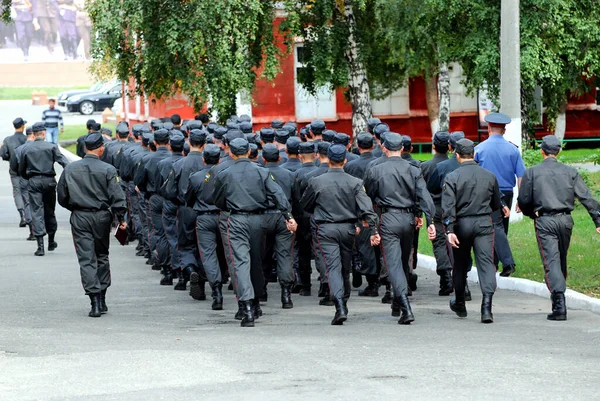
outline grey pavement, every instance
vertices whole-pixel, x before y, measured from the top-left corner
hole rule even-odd
[[[11,135],[12,125],[12,121],[17,117],[21,117],[28,121],[28,127],[34,123],[40,121],[43,111],[47,109],[47,105],[32,105],[30,100],[0,100],[0,107],[2,110],[0,117],[0,128],[2,131],[0,135],[3,139],[6,134],[6,130]],[[83,115],[79,113],[73,113],[69,112],[64,108],[59,108],[62,112],[65,126],[70,125],[84,125],[88,119],[92,118],[100,122],[102,118],[99,111],[90,116]]]
[[[437,276],[420,269],[419,289],[411,300],[417,321],[411,326],[399,326],[379,298],[358,298],[355,290],[349,302],[350,316],[345,326],[329,326],[334,307],[317,306],[318,297],[295,297],[293,310],[281,310],[276,285],[270,284],[270,298],[255,328],[242,329],[233,318],[236,302],[231,291],[225,291],[225,311],[210,311],[210,301],[194,301],[189,295],[158,284],[160,275],[134,256],[134,246],[120,247],[113,241],[111,251],[113,283],[107,294],[109,313],[98,319],[88,318],[89,302],[82,289],[68,222],[68,212],[58,207],[58,249],[41,258],[33,256],[35,244],[25,241],[27,229],[18,229],[18,216],[12,200],[6,162],[0,165],[0,242],[2,246],[0,292],[0,400],[145,400],[343,400],[392,398],[418,400],[600,400],[600,316],[584,311],[570,311],[568,322],[548,322],[544,318],[550,307],[550,300],[502,290],[494,297],[495,324],[479,324],[480,291],[473,287],[474,301],[468,304],[469,318],[459,320],[448,308],[448,297],[437,297]],[[6,121],[1,121],[1,137],[10,131]]]

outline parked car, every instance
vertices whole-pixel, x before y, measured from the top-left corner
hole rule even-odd
[[[122,94],[122,83],[113,83],[103,86],[100,90],[87,92],[75,95],[68,98],[66,106],[69,112],[78,112],[84,115],[90,115],[97,111],[102,111],[106,108],[112,108],[116,100],[121,98]]]
[[[80,94],[92,92],[96,92],[100,90],[110,82],[104,81],[100,81],[89,87],[91,88],[66,91],[59,93],[57,97],[57,103],[59,107],[66,107],[68,98]],[[110,81],[115,84],[119,81]]]

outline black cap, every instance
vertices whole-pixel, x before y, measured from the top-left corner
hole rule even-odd
[[[32,129],[33,133],[45,131],[46,130],[45,125],[45,123],[41,122],[37,122],[33,124]]]
[[[167,130],[170,131],[174,129],[175,128],[173,123],[169,121],[163,123],[162,128]]]
[[[298,154],[299,152],[299,148],[301,141],[298,137],[290,137],[286,142],[286,149],[288,153],[293,154]]]
[[[157,142],[165,143],[169,140],[170,136],[170,132],[167,130],[163,128],[160,129],[154,132],[154,141]]]
[[[251,122],[247,121],[242,121],[239,125],[239,129],[244,133],[252,133],[252,126]]]
[[[244,136],[247,141],[251,144],[256,144],[256,137],[254,133],[245,133]]]
[[[289,139],[289,134],[287,130],[280,129],[275,132],[275,141],[281,144],[286,144],[288,137]]]
[[[449,142],[449,133],[445,131],[439,131],[434,134],[433,139],[433,145],[440,146],[447,146]]]
[[[330,160],[331,161],[336,162],[340,162],[345,160],[346,156],[346,147],[340,144],[332,144],[328,149],[327,155]]]
[[[322,137],[323,141],[332,143],[334,139],[337,132],[332,130],[324,130],[322,133]]]
[[[277,130],[282,128],[284,124],[281,120],[272,120],[270,127]]]
[[[458,141],[464,138],[465,138],[465,136],[464,132],[460,131],[454,131],[456,132],[452,132],[449,137],[449,144],[454,150],[456,147],[456,145]]]
[[[176,125],[180,125],[181,123],[181,118],[179,114],[174,114],[171,116],[171,120],[172,124]]]
[[[99,132],[91,132],[85,137],[84,141],[86,149],[90,150],[94,150],[99,148],[104,144],[104,140],[102,134]]]
[[[389,126],[385,123],[381,123],[377,125],[376,125],[374,129],[373,130],[374,135],[379,139],[381,139],[382,134],[383,134],[386,132],[390,132],[390,130]]]
[[[370,133],[364,132],[362,132],[358,135],[357,140],[357,146],[362,149],[369,149],[373,147],[374,145],[374,141],[373,137]]]
[[[252,120],[250,116],[246,114],[243,114],[239,116],[238,120],[241,122],[251,122]]]
[[[326,126],[324,121],[319,119],[315,119],[317,120],[313,120],[310,124],[310,129],[313,134],[317,135],[321,135],[325,129]]]
[[[204,149],[203,153],[203,157],[206,163],[211,164],[215,164],[219,161],[221,152],[221,150],[219,146],[214,144],[208,144]]]
[[[263,148],[262,153],[263,159],[267,162],[277,162],[279,159],[280,155],[279,151],[275,145],[273,144],[266,144]]]
[[[378,118],[370,118],[367,123],[369,133],[373,134],[373,131],[376,126],[381,123],[381,120]]]
[[[154,135],[150,132],[143,132],[142,137],[142,143],[147,146],[151,143],[154,142]]]
[[[244,138],[236,138],[229,143],[230,150],[233,154],[238,156],[247,154],[249,150],[249,145],[248,141]]]
[[[101,129],[101,124],[99,123],[93,123],[90,128],[92,131],[93,132],[99,132]]]
[[[561,149],[561,142],[556,136],[552,135],[546,135],[548,136],[544,136],[540,147],[543,150],[547,153],[553,154],[557,154]]]
[[[319,142],[317,146],[317,150],[320,155],[327,155],[328,150],[331,145],[331,143],[329,142]]]
[[[291,123],[286,123],[282,128],[282,129],[287,131],[290,137],[295,137],[297,134],[296,126],[295,125],[291,125]]]
[[[412,141],[411,137],[407,135],[403,135],[402,138],[404,151],[409,152],[412,146]]]
[[[179,148],[183,147],[185,142],[185,138],[183,134],[178,131],[175,130],[171,131],[169,143],[170,143],[171,147],[178,148]]]
[[[106,128],[101,128],[100,132],[102,135],[106,135],[110,137],[112,137],[112,131],[110,129]]]
[[[497,125],[506,125],[512,122],[511,118],[504,114],[500,113],[491,113],[485,116],[485,121],[490,124]]]
[[[403,145],[403,136],[399,134],[391,132],[385,132],[385,139],[384,144],[385,148],[391,151],[398,151],[402,149]]]
[[[209,133],[213,134],[218,127],[218,124],[214,122],[211,122],[207,124],[206,129],[207,129]]]
[[[299,154],[305,154],[316,153],[315,150],[315,144],[311,142],[303,142],[299,144]]]
[[[240,138],[245,138],[245,136],[243,132],[239,130],[235,129],[237,130],[232,130],[228,131],[226,135],[225,134],[226,143],[229,144],[234,140]]]
[[[144,128],[142,124],[134,124],[132,128],[132,133],[136,139],[140,137],[139,136],[142,132],[143,128]]]
[[[275,131],[271,128],[262,128],[260,131],[260,137],[263,142],[271,142],[274,140],[275,136]]]
[[[207,136],[205,132],[199,129],[195,129],[190,132],[189,139],[191,145],[194,146],[201,146],[205,144],[206,140],[206,136]]]
[[[119,123],[116,128],[117,135],[122,138],[124,138],[128,136],[129,134],[129,128],[126,124],[122,123]]]
[[[202,129],[203,127],[202,123],[200,121],[194,120],[192,120],[185,123],[185,126],[188,131],[190,131],[194,129]]]
[[[157,130],[161,128],[162,128],[163,124],[162,120],[158,119],[153,119],[150,124],[152,129],[156,131]]]
[[[13,121],[13,125],[15,129],[21,128],[21,127],[27,123],[27,121],[20,117],[19,117],[14,120]]]
[[[224,136],[228,131],[227,128],[220,126],[215,129],[213,134],[215,139],[222,140]]]
[[[474,154],[474,142],[468,139],[464,138],[457,141],[456,148],[456,153],[460,155],[470,155]]]
[[[342,133],[336,133],[335,137],[334,135],[333,143],[336,144],[340,144],[346,146],[350,143],[350,136],[346,134]]]
[[[238,120],[229,120],[226,122],[226,126],[228,130],[238,130],[239,128],[239,123],[236,121]]]
[[[93,119],[89,119],[88,121],[87,119],[86,125],[86,129],[90,130],[92,128],[92,124],[94,124],[97,122]]]

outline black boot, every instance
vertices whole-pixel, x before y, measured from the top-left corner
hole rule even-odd
[[[467,312],[465,302],[465,296],[464,292],[460,295],[457,291],[455,298],[456,299],[452,299],[449,301],[450,309],[454,312],[455,312],[457,316],[463,318],[467,317]]]
[[[20,220],[19,227],[22,228],[27,226],[27,224],[25,218],[23,209],[18,211],[20,215]]]
[[[187,290],[187,284],[191,276],[191,275],[194,271],[192,267],[188,266],[181,272],[180,273],[178,277],[178,283],[175,285],[174,290],[183,291]]]
[[[513,265],[503,266],[503,269],[501,273],[500,274],[501,277],[508,277],[513,273],[516,271],[516,267],[513,263]]]
[[[293,303],[291,297],[291,287],[288,285],[281,285],[281,296],[282,308],[285,309],[292,309],[293,307]]]
[[[302,286],[299,292],[297,293],[301,296],[311,296],[311,286],[309,285],[302,285]]]
[[[558,321],[567,321],[567,311],[565,297],[564,293],[560,292],[554,292],[551,294],[552,302],[552,313],[547,315],[547,320]]]
[[[410,291],[416,291],[417,289],[417,285],[418,275],[414,273],[410,273],[409,277],[408,278],[408,286]]]
[[[213,290],[212,294],[213,300],[212,307],[211,305],[212,310],[222,310],[223,308],[222,284],[219,282],[215,282],[213,286]]]
[[[260,302],[258,297],[255,297],[252,303],[254,314],[254,319],[257,319],[263,315],[263,312],[260,306]]]
[[[101,297],[100,293],[96,293],[94,294],[89,294],[89,296],[91,303],[91,309],[88,315],[90,317],[100,317],[101,315],[101,302],[100,297]]]
[[[336,299],[334,305],[335,303],[335,307],[336,311],[333,320],[331,321],[331,325],[343,325],[343,323],[347,320],[347,316],[343,303],[344,302],[340,299]]]
[[[242,320],[244,316],[244,302],[242,301],[238,301],[238,309],[235,315],[235,319],[238,320]],[[250,300],[249,302],[251,302]]]
[[[173,279],[171,270],[170,266],[167,265],[162,267],[162,271],[163,277],[160,281],[160,285],[173,285]]]
[[[143,247],[140,242],[140,249],[136,249],[137,251],[135,255],[138,256],[145,256],[146,254],[146,253],[143,248]]]
[[[158,260],[158,259],[153,256],[152,259],[152,265],[151,269],[155,271],[161,271],[162,269]]]
[[[331,299],[330,294],[330,289],[328,285],[329,284],[324,284],[323,293],[323,298],[319,301],[319,305],[324,306],[333,306],[335,302]]]
[[[190,276],[190,291],[189,293],[192,298],[196,300],[202,301],[206,300],[205,286],[205,282],[200,276],[198,272],[192,272]]]
[[[385,304],[391,304],[393,298],[391,294],[391,285],[388,283],[386,283],[386,290],[384,295],[382,298],[381,302]]]
[[[318,297],[323,297],[326,295],[326,291],[328,291],[328,286],[323,284],[324,283],[320,283],[319,286]]]
[[[398,300],[398,298],[394,297],[392,302],[391,305],[391,316],[396,317],[400,317],[401,315],[400,304]]]
[[[440,296],[446,296],[450,295],[453,291],[453,289],[452,274],[450,270],[440,271],[440,275],[439,284],[440,288],[438,294]]]
[[[108,308],[106,304],[106,294],[107,290],[105,289],[101,291],[100,296],[100,305],[101,313],[104,314],[108,312]]]
[[[407,295],[402,295],[398,297],[397,296],[401,311],[401,316],[399,320],[398,319],[398,324],[407,325],[411,324],[415,320]]]
[[[361,274],[357,272],[353,272],[352,275],[352,284],[353,288],[357,288],[361,287],[363,282]]]
[[[483,294],[483,298],[481,308],[481,322],[484,323],[493,323],[492,304],[492,300],[493,294]]]
[[[265,284],[263,288],[263,290],[259,297],[260,302],[268,302],[268,301],[267,283],[265,279]]]
[[[253,301],[243,301],[241,302],[242,306],[242,313],[243,315],[241,321],[241,327],[254,327],[255,313],[255,308],[253,305]]]
[[[53,233],[48,235],[48,251],[53,251],[57,248],[57,244],[55,240],[55,233]]]
[[[470,290],[468,286],[468,283],[465,283],[465,291],[464,298],[465,296],[465,301],[472,301],[472,296]]]
[[[33,229],[31,224],[28,224],[29,232],[30,232],[29,237],[25,240],[30,241],[35,241],[36,239],[36,238],[33,233]]]
[[[33,254],[36,256],[43,256],[45,255],[44,244],[44,240],[43,236],[39,236],[37,237],[36,238],[38,247],[35,253]]]
[[[376,283],[370,282],[364,289],[359,291],[358,294],[359,296],[370,297],[378,297],[378,289],[379,285]]]
[[[292,293],[297,294],[301,291],[303,287],[301,283],[297,282],[293,287],[292,289]]]

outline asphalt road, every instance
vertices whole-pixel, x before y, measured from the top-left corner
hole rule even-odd
[[[193,301],[186,293],[158,285],[160,275],[134,256],[134,246],[122,247],[113,242],[111,257],[113,282],[107,297],[109,313],[98,319],[88,318],[89,302],[82,290],[68,223],[68,212],[58,207],[58,249],[42,258],[33,256],[35,244],[25,241],[27,230],[18,228],[18,216],[12,200],[6,162],[0,165],[0,242],[2,246],[0,290],[0,400],[146,400],[329,400],[409,398],[413,400],[599,400],[600,316],[585,311],[570,311],[568,322],[547,322],[544,317],[551,305],[547,299],[499,290],[494,299],[495,324],[479,324],[480,293],[474,288],[474,301],[468,304],[469,318],[459,320],[448,308],[448,297],[437,297],[436,276],[420,270],[419,289],[411,300],[417,321],[411,326],[399,326],[379,298],[358,298],[355,292],[349,302],[350,316],[345,326],[329,326],[334,308],[317,306],[318,297],[294,297],[294,310],[281,310],[275,285],[270,285],[272,299],[262,307],[265,313],[254,328],[242,329],[234,319],[235,297],[226,290],[224,311],[210,311],[210,302]],[[1,113],[0,137],[10,133],[11,116]]]

